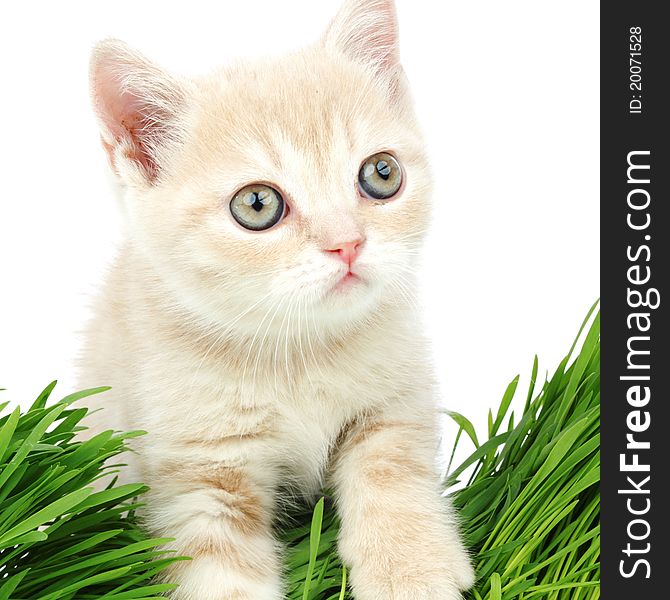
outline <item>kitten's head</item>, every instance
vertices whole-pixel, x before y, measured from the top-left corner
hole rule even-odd
[[[291,56],[229,66],[202,79],[183,79],[169,75],[118,41],[105,41],[94,50],[91,73],[94,104],[101,123],[103,144],[124,187],[133,242],[184,307],[211,323],[261,335],[316,326],[332,331],[345,330],[411,293],[418,248],[428,220],[431,187],[427,163],[398,56],[396,15],[392,0],[348,0],[319,43]]]

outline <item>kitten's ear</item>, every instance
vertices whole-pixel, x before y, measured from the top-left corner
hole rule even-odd
[[[344,4],[326,32],[325,41],[326,47],[335,48],[357,61],[368,65],[381,75],[395,77],[400,70],[398,39],[398,25],[394,0],[345,0]]]
[[[115,40],[105,40],[95,47],[92,54],[90,70],[90,85],[94,107],[100,122],[102,142],[113,168],[121,177],[151,183],[159,176],[167,150],[179,139],[179,117],[185,106],[187,94],[183,84],[166,73],[122,42]]]

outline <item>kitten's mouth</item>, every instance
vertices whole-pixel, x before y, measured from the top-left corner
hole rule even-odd
[[[360,276],[350,271],[348,271],[335,285],[332,289],[333,292],[344,292],[348,290],[362,282]]]

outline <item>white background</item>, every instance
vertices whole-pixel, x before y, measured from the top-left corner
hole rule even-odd
[[[534,354],[539,354],[541,370],[552,370],[567,350],[589,306],[598,297],[599,57],[598,2],[573,0],[559,2],[515,1],[398,0],[402,56],[429,144],[439,195],[421,277],[426,319],[434,344],[434,357],[443,386],[443,404],[470,417],[483,434],[488,406],[496,406],[507,383],[519,372],[527,382]],[[96,40],[109,36],[120,37],[166,67],[194,74],[237,56],[279,53],[315,40],[338,8],[338,2],[247,0],[243,2],[116,0],[112,2],[13,2],[3,7],[0,28],[1,93],[0,188],[0,383],[3,399],[26,404],[52,379],[59,378],[61,396],[76,385],[72,364],[79,342],[77,334],[87,316],[88,301],[113,254],[121,225],[107,167],[88,100],[87,69],[89,50]]]

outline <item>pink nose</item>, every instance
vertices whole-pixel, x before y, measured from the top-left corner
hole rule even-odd
[[[358,239],[353,241],[345,242],[338,244],[334,247],[326,250],[325,251],[329,253],[336,254],[342,261],[350,266],[356,259],[360,252],[364,242],[364,239]]]

